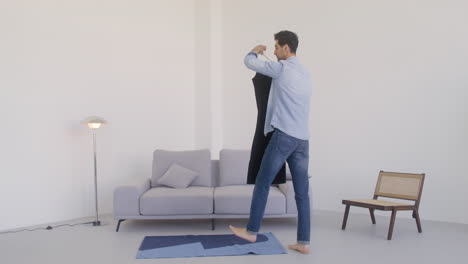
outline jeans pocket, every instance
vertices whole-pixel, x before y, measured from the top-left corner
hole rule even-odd
[[[278,150],[282,153],[288,155],[295,149],[297,143],[295,139],[292,137],[280,131],[277,131],[276,134],[276,145],[275,143],[277,150]]]

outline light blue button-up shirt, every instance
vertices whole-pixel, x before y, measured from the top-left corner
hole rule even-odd
[[[265,135],[276,128],[293,137],[303,140],[309,140],[309,131],[308,127],[309,119],[309,110],[312,85],[310,74],[294,55],[286,60],[281,60],[278,62],[269,62],[258,59],[256,54],[251,52],[245,56],[244,64],[250,69],[256,72],[272,77],[272,81],[268,103],[264,131]]]

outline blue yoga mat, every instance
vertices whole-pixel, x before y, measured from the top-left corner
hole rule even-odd
[[[137,255],[137,259],[172,258],[197,257],[218,256],[232,256],[252,254],[261,255],[287,254],[287,252],[272,233],[263,233],[257,235],[257,240],[254,244],[239,238],[232,234],[226,235],[196,235],[174,236],[146,236],[143,240],[141,244]]]

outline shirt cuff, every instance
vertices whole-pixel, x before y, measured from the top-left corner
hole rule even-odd
[[[254,56],[258,58],[258,54],[254,52],[250,51],[252,52],[250,52],[246,55],[256,55]]]

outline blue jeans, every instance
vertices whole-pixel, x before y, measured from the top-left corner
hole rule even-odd
[[[268,145],[265,151],[259,171],[257,176],[251,205],[249,221],[247,227],[247,231],[253,234],[258,233],[263,218],[271,183],[285,161],[287,161],[291,172],[293,183],[298,214],[297,244],[310,244],[310,211],[309,188],[308,172],[309,154],[309,144],[308,140],[302,140],[292,137],[277,129],[275,129]]]

